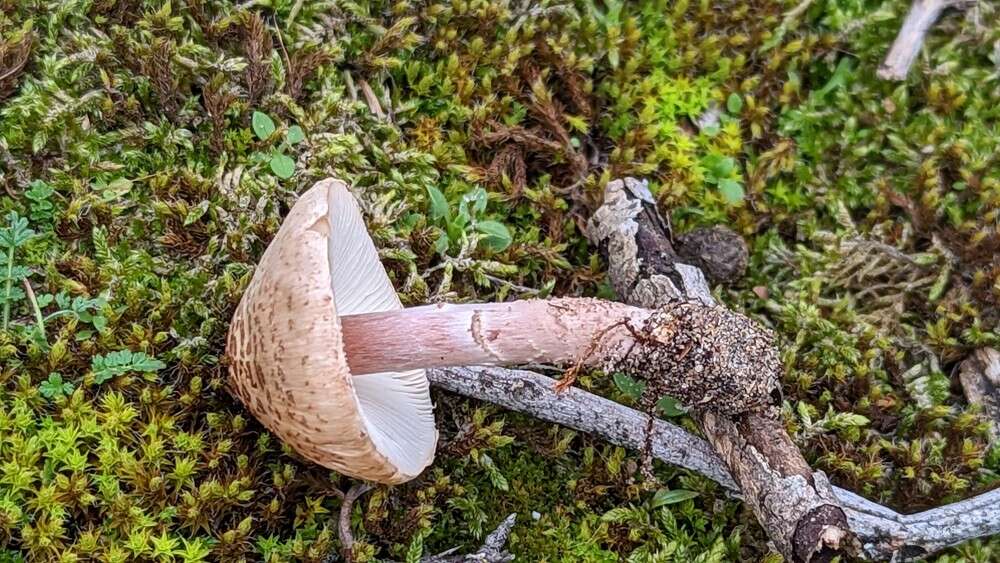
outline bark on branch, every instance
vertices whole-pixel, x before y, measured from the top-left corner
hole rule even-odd
[[[694,412],[693,416],[739,486],[743,497],[781,553],[790,561],[827,561],[836,556],[856,552],[856,542],[825,474],[813,472],[778,420],[777,413],[750,413],[730,418],[704,410]],[[618,295],[630,304],[643,307],[657,307],[678,299],[695,299],[707,304],[716,304],[700,269],[684,263],[673,246],[667,224],[658,211],[646,184],[632,177],[608,183],[604,203],[594,214],[588,226],[589,236],[609,262],[609,276]]]
[[[884,61],[877,71],[879,78],[886,80],[905,80],[907,75],[921,48],[928,32],[938,19],[944,10],[951,7],[962,8],[974,4],[976,0],[914,0],[901,28]]]
[[[487,402],[598,437],[612,444],[636,450],[642,449],[646,441],[645,430],[648,417],[643,413],[577,388],[571,388],[562,393],[555,392],[551,378],[530,371],[493,368],[462,368],[430,369],[427,373],[432,384],[440,389]],[[908,561],[920,558],[971,539],[1000,533],[1000,489],[985,493],[974,498],[915,514],[903,515],[844,489],[831,487],[833,494],[845,511],[851,530],[861,542],[866,556],[874,560]],[[697,472],[719,483],[739,498],[742,494],[732,475],[711,445],[680,427],[656,418],[652,425],[652,455],[661,461]]]
[[[958,366],[959,378],[965,395],[969,403],[980,406],[990,425],[990,438],[992,443],[1000,442],[1000,352],[993,348],[986,347],[977,350]]]

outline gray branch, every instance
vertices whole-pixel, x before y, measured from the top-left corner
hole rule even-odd
[[[886,80],[905,80],[907,75],[921,48],[928,32],[938,19],[944,10],[951,7],[962,8],[975,3],[975,0],[914,0],[901,28],[884,61],[877,71],[879,78]]]
[[[989,422],[990,439],[993,444],[1000,442],[1000,352],[993,348],[985,347],[977,350],[960,364],[958,368],[959,380],[962,385],[963,391],[969,403],[980,407]]]
[[[728,418],[706,408],[692,412],[693,417],[741,490],[741,495],[779,551],[790,561],[829,561],[833,556],[857,553],[861,547],[851,533],[846,514],[841,508],[825,475],[812,470],[782,425],[775,405],[769,412],[755,412]],[[677,299],[698,300],[711,306],[716,303],[701,268],[707,265],[745,261],[746,247],[741,237],[720,227],[710,236],[696,237],[698,250],[691,252],[676,249],[668,222],[659,212],[646,182],[633,178],[611,181],[605,188],[604,204],[591,216],[587,235],[608,261],[609,276],[617,294],[629,304],[649,308],[664,306]],[[702,267],[694,266],[690,257],[696,257]]]
[[[480,549],[472,554],[460,555],[453,555],[457,548],[438,555],[422,558],[420,563],[508,563],[515,560],[513,555],[504,550],[504,546],[516,521],[516,514],[510,514],[495,530],[488,535]]]
[[[428,370],[428,377],[433,385],[441,389],[497,405],[598,437],[610,443],[635,450],[643,449],[648,416],[633,409],[577,388],[570,388],[560,394],[554,391],[554,379],[529,371],[478,367]],[[834,494],[846,513],[851,530],[860,540],[868,557],[877,560],[905,561],[918,559],[968,540],[1000,533],[1000,488],[964,501],[910,515],[903,515],[841,488],[833,487]],[[700,473],[719,483],[739,498],[739,489],[723,462],[706,441],[669,422],[657,419],[653,423],[652,455],[661,461]]]
[[[972,538],[1000,532],[1000,509],[995,509],[1000,492],[992,492],[967,501],[907,517],[831,485],[822,471],[812,471],[776,416],[749,415],[732,419],[705,412],[692,413],[709,441],[692,436],[680,428],[576,388],[557,395],[551,379],[526,371],[478,368],[428,371],[431,382],[439,387],[496,404],[601,437],[613,443],[642,451],[662,461],[700,472],[733,491],[749,505],[779,549],[789,560],[827,560],[834,554],[853,551],[859,545],[868,558],[899,560],[915,559]],[[690,264],[688,257],[675,250],[670,226],[658,212],[645,182],[629,178],[612,182],[606,188],[604,205],[595,212],[588,226],[588,236],[609,262],[609,276],[618,295],[631,304],[655,308],[678,297],[715,303],[701,269]],[[718,233],[706,240],[703,264],[735,260],[742,254]]]

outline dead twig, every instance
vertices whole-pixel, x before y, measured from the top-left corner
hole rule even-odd
[[[514,561],[515,557],[503,548],[516,521],[516,514],[510,514],[495,530],[488,535],[480,549],[472,554],[462,555],[455,555],[456,548],[437,555],[422,558],[420,563],[507,563]]]
[[[994,443],[1000,442],[1000,352],[992,348],[982,348],[977,350],[968,358],[963,361],[958,367],[959,377],[965,395],[969,403],[980,406],[989,422],[990,441]]]
[[[355,541],[351,529],[351,513],[353,509],[354,502],[364,494],[373,489],[372,485],[360,483],[352,486],[343,496],[338,519],[338,531],[341,542],[341,549],[344,559],[349,563],[354,561],[354,557],[353,550]]]
[[[642,449],[645,441],[647,416],[636,410],[575,387],[558,394],[554,389],[551,378],[529,371],[500,368],[464,368],[430,369],[426,374],[436,388],[497,405],[598,437],[612,444],[638,451]],[[1000,488],[966,500],[914,514],[901,514],[844,489],[831,487],[836,500],[846,513],[850,528],[862,544],[864,555],[873,560],[909,561],[923,558],[946,548],[972,539],[1000,533]],[[708,442],[665,420],[655,419],[652,425],[651,454],[658,460],[699,473],[717,482],[738,498],[742,498],[740,488],[723,461]]]
[[[938,19],[943,11],[949,8],[964,8],[974,4],[976,0],[914,0],[901,28],[884,61],[877,71],[878,77],[885,80],[905,80],[907,75],[921,48],[928,32]]]
[[[857,544],[825,474],[812,470],[781,424],[775,412],[746,414],[731,418],[706,410],[694,410],[692,415],[739,486],[743,497],[779,551],[790,561],[829,561],[834,555],[853,555]],[[667,223],[660,214],[646,183],[633,178],[610,182],[606,188],[604,203],[593,215],[588,226],[588,237],[609,261],[609,276],[618,295],[631,305],[655,309],[677,299],[696,300],[706,304],[715,303],[702,270],[680,257],[672,244]],[[722,241],[709,237],[707,247]]]

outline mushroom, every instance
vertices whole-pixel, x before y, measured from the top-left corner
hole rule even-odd
[[[425,368],[471,365],[511,365],[538,362],[568,365],[570,375],[582,367],[628,372],[647,382],[647,387],[660,394],[670,394],[689,405],[731,414],[766,408],[778,386],[780,366],[772,334],[748,318],[719,307],[684,300],[654,311],[591,298],[537,299],[485,304],[439,304],[403,309],[368,234],[358,204],[343,181],[328,178],[301,195],[266,250],[236,310],[226,344],[233,393],[269,429],[307,459],[350,476],[388,484],[404,482],[417,476],[432,461],[437,439]]]

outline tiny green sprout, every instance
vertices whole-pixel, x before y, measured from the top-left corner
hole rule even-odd
[[[705,183],[717,185],[721,195],[727,204],[734,205],[742,203],[745,197],[745,192],[740,181],[735,159],[716,153],[711,153],[702,159],[702,165],[705,169]]]
[[[8,330],[12,303],[23,298],[26,294],[17,285],[29,276],[30,271],[25,267],[16,265],[15,257],[17,250],[23,246],[30,240],[36,236],[34,231],[29,228],[27,219],[20,216],[17,212],[12,211],[6,215],[6,226],[0,228],[0,258],[2,262],[0,266],[0,279],[3,283],[3,292],[0,296],[0,302],[3,306],[2,329]]]
[[[77,320],[91,325],[96,331],[101,332],[106,328],[108,320],[100,311],[107,305],[107,299],[104,294],[95,298],[87,298],[80,296],[71,298],[67,293],[61,291],[55,295],[49,294],[39,294],[32,304],[36,314],[36,323],[42,336],[44,337],[44,328],[47,323],[61,317],[71,317]],[[78,330],[75,335],[76,340],[80,341],[88,339],[94,334],[92,330]],[[40,312],[55,302],[56,310],[43,316]]]
[[[49,373],[48,379],[42,382],[38,388],[39,392],[45,397],[49,399],[56,399],[70,395],[74,389],[74,385],[68,381],[64,381],[63,376],[57,372]]]
[[[740,113],[743,107],[743,101],[739,94],[734,92],[730,94],[728,98],[726,103],[727,109],[730,113],[735,115]]]
[[[445,254],[453,243],[460,243],[468,237],[470,233],[475,233],[482,246],[494,253],[504,251],[512,242],[513,238],[508,228],[501,222],[480,218],[486,211],[488,199],[486,191],[481,186],[464,193],[459,202],[457,213],[453,213],[449,203],[443,192],[434,186],[427,186],[431,220],[439,226],[439,235],[434,248],[441,254]]]
[[[268,139],[275,132],[276,128],[275,124],[271,117],[264,113],[263,112],[255,111],[252,115],[251,121],[254,132],[258,138],[263,141]]]
[[[292,125],[286,132],[284,141],[277,148],[273,149],[268,157],[269,168],[278,177],[282,179],[289,179],[295,174],[295,161],[285,153],[288,148],[305,140],[305,133],[299,125]],[[259,140],[264,141],[270,139],[276,130],[276,126],[271,117],[261,111],[255,111],[252,116],[252,127]]]
[[[131,372],[154,373],[166,367],[165,363],[142,352],[133,352],[129,350],[121,350],[104,355],[97,355],[92,360],[92,369],[96,384],[101,384],[115,377]]]
[[[30,183],[30,188],[24,192],[24,196],[31,201],[30,208],[30,215],[31,220],[37,223],[51,223],[54,213],[55,207],[49,198],[55,193],[53,188],[45,182],[41,180],[36,180]]]

